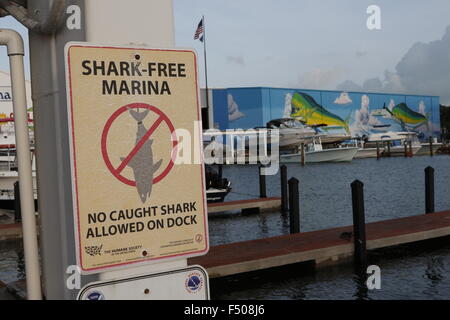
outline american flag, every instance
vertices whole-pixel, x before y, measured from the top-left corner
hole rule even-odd
[[[201,39],[199,40],[203,42],[203,34],[204,30],[203,21],[203,17],[202,19],[199,23],[196,31],[194,36],[194,40]]]

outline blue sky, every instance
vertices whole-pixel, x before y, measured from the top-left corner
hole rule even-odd
[[[198,51],[201,82],[203,86],[203,43],[192,39],[202,15],[206,18],[209,87],[269,86],[320,89],[367,90],[388,89],[410,93],[424,93],[441,95],[442,88],[450,87],[450,83],[439,79],[450,78],[444,69],[440,77],[434,78],[433,86],[412,86],[411,75],[418,74],[412,69],[417,62],[408,66],[407,62],[419,59],[431,61],[436,54],[441,60],[434,63],[439,71],[442,60],[442,50],[450,58],[447,48],[440,48],[440,53],[434,52],[430,44],[442,39],[450,22],[450,1],[446,0],[338,0],[239,0],[173,0],[175,21],[176,45],[180,47],[192,47]],[[381,10],[381,30],[367,30],[366,21],[369,16],[366,12],[367,6],[377,4]],[[26,40],[26,29],[9,17],[0,19],[0,27],[12,28],[22,33]],[[0,52],[0,70],[7,70],[8,66],[6,52],[3,48]],[[430,47],[427,54],[412,50],[417,42]],[[418,76],[424,84],[431,83],[426,77],[434,77],[435,72],[429,75],[423,72]],[[400,86],[397,82],[406,83]]]
[[[394,70],[396,65],[415,42],[429,42],[441,38],[447,25],[450,25],[450,1],[440,0],[421,1],[415,0],[379,1],[351,0],[305,0],[301,1],[287,0],[270,1],[264,0],[227,1],[207,0],[174,0],[174,8],[176,32],[176,43],[180,46],[192,46],[198,50],[202,50],[201,43],[192,40],[192,35],[203,13],[206,17],[209,84],[217,87],[264,85],[286,87],[318,84],[324,89],[335,88],[337,84],[347,79],[351,79],[358,83],[372,77],[380,77],[384,75],[385,70]],[[377,4],[381,10],[381,30],[370,31],[366,26],[367,15],[366,10],[370,4]]]

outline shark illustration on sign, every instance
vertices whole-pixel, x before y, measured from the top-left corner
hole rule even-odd
[[[158,170],[162,163],[162,159],[155,163],[153,163],[153,157],[152,146],[153,140],[148,139],[137,152],[129,162],[127,165],[133,170],[136,184],[136,189],[143,204],[150,197],[152,189],[154,173]],[[139,112],[129,108],[129,113],[137,122],[137,131],[135,145],[138,144],[148,131],[145,127],[142,122],[148,114],[150,110],[146,109],[144,112]],[[125,160],[125,158],[121,158],[121,162]]]

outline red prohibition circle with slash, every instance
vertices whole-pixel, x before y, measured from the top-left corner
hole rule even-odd
[[[171,158],[168,164],[161,174],[160,174],[153,179],[153,185],[164,179],[174,166],[174,160],[176,156],[178,142],[175,133],[175,129],[169,118],[159,109],[154,106],[142,103],[132,103],[122,107],[113,113],[106,123],[102,133],[101,146],[102,155],[106,165],[112,174],[120,181],[130,186],[136,186],[136,182],[127,178],[121,174],[123,170],[154,132],[162,123],[166,124],[172,136],[172,147]],[[148,109],[158,116],[157,120],[153,123],[146,133],[133,148],[117,168],[114,167],[110,161],[107,149],[107,140],[110,129],[115,120],[121,115],[131,109],[139,109],[137,108]]]

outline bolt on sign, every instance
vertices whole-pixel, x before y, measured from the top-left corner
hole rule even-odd
[[[119,47],[70,42],[65,49],[72,178],[73,205],[77,243],[77,261],[83,273],[93,273],[134,264],[142,264],[190,257],[205,254],[208,249],[207,216],[204,189],[204,169],[202,164],[177,164],[176,159],[179,150],[176,129],[186,129],[194,140],[201,141],[200,113],[196,55],[193,50]],[[201,159],[201,146],[194,144],[192,151]]]

